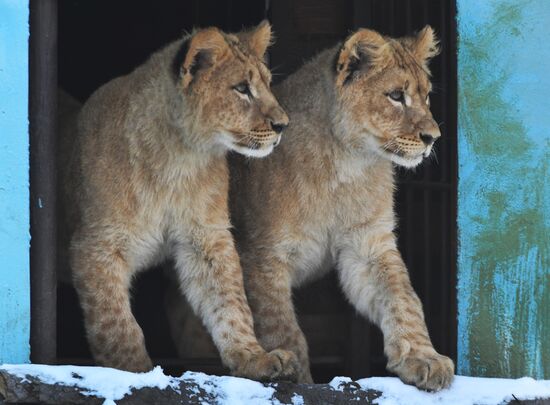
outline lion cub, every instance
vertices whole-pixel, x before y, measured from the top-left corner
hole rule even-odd
[[[132,371],[144,371],[153,367],[144,343],[143,334],[132,313],[129,293],[134,275],[167,258],[174,259],[180,287],[208,329],[226,366],[236,375],[257,379],[288,378],[293,376],[296,365],[294,353],[276,349],[268,353],[260,346],[254,334],[252,317],[243,288],[243,277],[231,233],[227,206],[228,170],[225,155],[229,149],[247,156],[264,156],[270,153],[280,140],[280,133],[288,123],[288,117],[270,91],[270,73],[262,61],[271,37],[271,28],[265,21],[255,29],[236,34],[226,34],[214,28],[200,30],[162,49],[130,74],[113,80],[97,90],[85,104],[78,118],[78,127],[71,153],[67,156],[64,206],[74,208],[68,214],[75,226],[71,233],[70,258],[74,284],[83,309],[87,335],[94,358],[99,364]]]
[[[433,143],[441,134],[429,110],[430,81],[427,61],[437,53],[437,42],[429,25],[414,37],[392,39],[366,29],[358,30],[342,44],[321,53],[273,90],[290,115],[291,123],[276,153],[262,160],[232,159],[230,201],[232,218],[237,230],[237,244],[245,277],[245,287],[254,318],[256,334],[265,350],[281,347],[296,353],[300,361],[299,382],[311,382],[306,342],[296,320],[290,290],[318,277],[335,267],[345,294],[358,311],[382,328],[389,370],[393,371],[404,381],[424,389],[437,390],[449,385],[453,377],[454,367],[452,361],[434,351],[425,323],[421,303],[411,286],[407,270],[397,249],[394,229],[396,222],[393,205],[394,183],[394,165],[410,168],[417,166],[431,153]]]

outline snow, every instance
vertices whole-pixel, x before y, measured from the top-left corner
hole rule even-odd
[[[329,384],[330,387],[334,390],[343,392],[343,387],[346,383],[350,383],[352,382],[351,378],[347,377],[334,377]]]
[[[31,365],[1,365],[0,368],[24,379],[28,376],[33,376],[45,383],[78,387],[86,395],[91,395],[105,399],[103,405],[113,405],[133,390],[148,387],[163,389],[172,389],[178,392],[181,381],[197,384],[194,394],[200,396],[203,391],[203,404],[209,404],[209,398],[216,397],[219,405],[257,405],[280,404],[273,396],[275,392],[273,386],[265,386],[261,383],[241,378],[225,376],[212,376],[195,372],[186,372],[180,377],[166,376],[160,366],[147,373],[131,373],[108,368],[96,367]],[[550,380],[536,380],[527,377],[516,379],[479,378],[456,376],[450,388],[434,393],[421,391],[412,386],[404,384],[397,378],[387,377],[373,377],[355,381],[364,389],[372,389],[382,392],[382,396],[374,401],[380,405],[429,405],[433,404],[468,405],[476,404],[485,405],[497,405],[514,399],[525,400],[540,398],[550,398]],[[343,391],[343,385],[353,381],[347,377],[335,377],[329,384],[332,390]],[[304,398],[295,393],[291,399],[292,405],[304,405]]]
[[[224,376],[218,377],[195,372],[187,372],[178,378],[168,376],[164,374],[162,368],[156,366],[152,371],[145,373],[132,373],[109,368],[97,367],[69,366],[53,366],[28,364],[24,365],[10,365],[6,364],[0,366],[3,369],[25,380],[27,376],[33,376],[48,384],[58,384],[77,387],[81,389],[84,395],[91,395],[105,399],[103,405],[112,405],[125,396],[130,394],[132,390],[147,387],[163,389],[169,388],[179,390],[180,382],[183,381],[195,383],[208,394],[218,396],[217,404],[224,405],[267,405],[279,402],[275,399],[271,399],[276,389],[267,387],[258,382],[242,378]],[[198,387],[194,394],[201,395]],[[203,404],[209,404],[206,399]]]
[[[303,397],[298,394],[295,393],[291,399],[292,403],[292,405],[304,405],[304,401]]]
[[[180,379],[182,380],[197,383],[206,393],[219,396],[218,404],[223,405],[246,405],[250,404],[261,405],[269,405],[276,401],[271,399],[276,390],[271,387],[266,387],[262,384],[258,382],[242,378],[225,376],[211,376],[206,374],[195,372],[185,372]]]
[[[92,395],[104,398],[108,400],[118,400],[131,393],[132,388],[137,389],[152,386],[162,389],[179,386],[172,378],[165,375],[160,367],[156,367],[148,373],[133,373],[109,368],[78,366],[51,366],[34,364],[36,365],[2,365],[0,368],[8,371],[12,374],[22,378],[28,375],[34,376],[45,383],[52,384],[59,383],[68,386],[74,386],[80,388],[84,395]]]
[[[514,400],[514,396],[517,400],[524,400],[540,398],[550,398],[550,380],[536,380],[526,377],[518,379],[486,378],[456,376],[450,388],[434,393],[429,393],[405,384],[395,377],[374,377],[363,379],[357,381],[361,388],[382,391],[382,396],[377,399],[376,403],[380,405],[429,405],[433,404],[472,405],[496,405]]]

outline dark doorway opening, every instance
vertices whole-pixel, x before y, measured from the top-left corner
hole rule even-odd
[[[355,28],[368,27],[390,35],[401,36],[418,30],[430,23],[439,35],[443,52],[431,63],[435,92],[432,97],[432,110],[437,121],[441,123],[443,136],[437,145],[437,159],[412,172],[400,171],[397,210],[400,220],[398,229],[400,249],[409,268],[414,287],[423,302],[429,331],[437,350],[456,359],[456,180],[456,34],[454,1],[404,0],[276,0],[178,0],[157,2],[130,0],[108,1],[66,0],[62,2],[33,0],[31,4],[31,41],[36,41],[36,56],[31,55],[31,63],[39,72],[44,65],[38,58],[47,46],[38,42],[39,26],[58,29],[58,77],[60,87],[83,102],[100,85],[137,67],[154,51],[195,27],[214,25],[231,32],[256,24],[264,18],[270,18],[278,39],[270,53],[270,63],[275,73],[275,82],[280,81],[318,51],[339,41]],[[314,379],[320,382],[329,380],[335,375],[348,375],[354,378],[386,374],[381,336],[377,329],[356,315],[343,298],[334,276],[330,276],[296,293],[295,298],[301,324],[309,341]],[[91,364],[91,358],[87,348],[79,305],[71,286],[58,285],[57,301],[45,299],[39,292],[52,291],[52,274],[56,267],[42,259],[55,254],[55,241],[50,249],[43,245],[40,255],[32,251],[33,322],[32,339],[33,361],[78,364]],[[148,349],[155,362],[162,365],[167,372],[178,374],[187,369],[218,373],[224,372],[217,358],[178,359],[169,332],[163,304],[163,297],[167,281],[160,271],[149,271],[137,280],[133,304],[137,318],[145,333]],[[56,238],[51,219],[42,221],[37,215],[37,222],[33,229],[33,240],[42,239],[47,246],[49,234]],[[44,183],[44,173],[38,169],[38,159],[30,164],[37,172],[31,179],[31,189],[55,187],[55,183]],[[32,12],[38,2],[58,7],[58,14]],[[31,100],[39,100],[40,74],[31,83]],[[31,139],[54,139],[55,128],[35,136],[31,126]],[[42,159],[55,161],[55,148],[38,149],[43,151]],[[51,86],[40,91],[52,100],[56,98]],[[41,110],[43,114],[55,114],[55,107]]]

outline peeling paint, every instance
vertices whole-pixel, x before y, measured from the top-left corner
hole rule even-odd
[[[0,0],[0,112],[0,190],[0,362],[20,363],[29,361],[30,300],[29,277],[29,171],[28,151],[29,147],[28,130],[28,1]]]
[[[548,99],[550,92],[550,24],[550,3],[544,0],[486,0],[480,10],[477,0],[458,0],[459,60],[458,68],[459,88],[459,262],[458,291],[459,301],[458,372],[471,375],[516,377],[526,375],[538,378],[550,378],[550,261],[549,254],[550,216],[549,180],[550,136],[550,119]]]

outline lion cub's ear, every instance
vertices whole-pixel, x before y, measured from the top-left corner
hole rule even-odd
[[[366,65],[374,65],[379,64],[387,53],[388,44],[386,40],[383,36],[376,32],[368,29],[360,29],[349,37],[344,43],[337,57],[336,65],[337,81],[338,85],[344,85],[351,81],[355,72],[356,72]]]
[[[215,28],[207,28],[197,32],[183,44],[175,60],[175,69],[182,83],[183,89],[187,88],[194,79],[197,73],[201,70],[209,69],[224,58],[227,52],[229,52],[229,46],[221,32]]]
[[[412,50],[415,56],[421,61],[425,63],[430,59],[434,57],[439,54],[438,41],[433,30],[431,26],[427,25],[415,36],[412,46]]]
[[[263,59],[266,51],[269,46],[273,43],[273,39],[271,25],[267,20],[263,20],[258,26],[254,28],[249,31],[242,34],[241,37],[242,41],[248,44],[250,51],[259,58]]]

